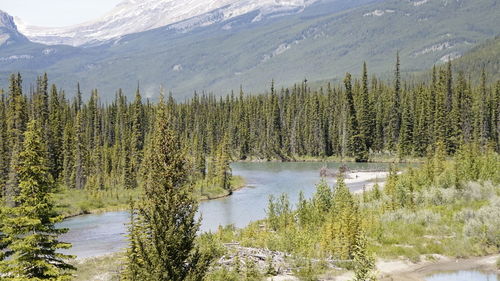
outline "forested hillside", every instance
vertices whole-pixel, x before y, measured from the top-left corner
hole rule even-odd
[[[177,99],[191,96],[194,90],[212,91],[219,96],[224,96],[233,88],[236,92],[241,84],[246,92],[258,93],[270,88],[268,82],[274,78],[277,84],[288,86],[307,77],[311,81],[336,78],[341,80],[346,71],[357,72],[360,64],[366,59],[372,73],[383,73],[390,70],[395,52],[399,50],[404,63],[403,72],[420,72],[447,60],[449,56],[455,58],[465,53],[479,43],[498,34],[500,6],[496,0],[423,1],[377,0],[357,0],[353,1],[325,0],[312,4],[299,13],[276,17],[261,17],[258,11],[254,11],[218,23],[217,10],[209,18],[215,17],[215,24],[189,29],[190,21],[177,23],[187,28],[180,30],[171,25],[148,31],[124,36],[101,44],[78,47],[36,44],[10,38],[17,43],[0,46],[0,81],[5,82],[10,73],[21,71],[26,79],[25,87],[41,73],[46,72],[50,74],[53,81],[65,89],[75,86],[78,80],[86,93],[95,88],[100,89],[101,100],[111,101],[117,88],[121,87],[129,98],[133,97],[134,91],[139,79],[144,96],[157,97],[160,85],[165,85]]]
[[[474,48],[463,56],[453,62],[455,71],[463,71],[466,73],[470,73],[471,79],[475,82],[480,81],[481,73],[483,69],[488,73],[492,74],[487,78],[491,81],[496,81],[500,79],[500,36],[490,39]]]

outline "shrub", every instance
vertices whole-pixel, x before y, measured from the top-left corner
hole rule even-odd
[[[473,213],[469,213],[468,215],[473,216],[465,223],[464,230],[464,234],[468,237],[474,240],[487,245],[491,246],[500,247],[500,198],[497,197],[492,201],[490,205],[483,207],[477,211]]]
[[[429,210],[422,210],[416,211],[405,209],[400,209],[395,211],[384,214],[381,219],[382,221],[387,223],[392,222],[402,222],[406,224],[419,224],[425,226],[431,225],[431,224],[439,222],[441,218],[440,214],[435,213]]]

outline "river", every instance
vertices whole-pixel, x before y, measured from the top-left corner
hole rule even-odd
[[[315,186],[320,180],[319,170],[325,165],[331,169],[337,169],[342,163],[296,162],[287,163],[271,162],[263,163],[236,163],[232,164],[233,175],[244,177],[246,187],[234,192],[232,196],[224,198],[202,202],[199,209],[202,219],[201,231],[215,231],[219,225],[223,226],[232,224],[238,227],[243,227],[250,222],[264,218],[268,200],[270,195],[278,196],[283,193],[288,194],[291,204],[297,204],[299,192],[303,192],[306,198],[310,198],[315,191]],[[87,215],[71,218],[64,221],[60,226],[71,229],[61,240],[72,243],[73,247],[64,253],[75,255],[81,258],[98,256],[123,250],[126,246],[126,224],[129,219],[128,212],[110,212],[102,214]],[[377,163],[349,163],[345,165],[351,169],[358,170],[388,169],[389,164]],[[353,191],[361,190],[367,181],[353,179],[348,181],[348,186]],[[329,178],[328,182],[333,185],[335,180]]]

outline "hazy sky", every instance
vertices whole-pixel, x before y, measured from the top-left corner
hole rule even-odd
[[[110,10],[123,0],[0,0],[0,10],[3,10],[15,17],[19,17],[26,23],[31,25],[56,27],[57,26],[66,26],[83,22],[89,20],[97,18]]]

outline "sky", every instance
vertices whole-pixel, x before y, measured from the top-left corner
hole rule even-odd
[[[19,17],[23,22],[30,25],[50,27],[56,27],[67,26],[80,23],[100,17],[117,5],[121,0],[0,0],[0,9],[15,17]]]

